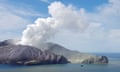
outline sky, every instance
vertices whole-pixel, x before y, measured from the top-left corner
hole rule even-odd
[[[22,33],[23,31],[27,26],[28,25],[33,24],[37,18],[44,18],[51,17],[51,12],[52,13],[55,13],[53,15],[57,14],[58,11],[62,11],[63,10],[63,12],[67,13],[64,9],[59,10],[59,8],[57,12],[52,12],[52,9],[59,7],[60,6],[57,4],[61,3],[61,5],[64,5],[66,10],[68,9],[68,11],[77,12],[78,15],[80,15],[79,21],[83,20],[83,26],[85,21],[87,24],[87,26],[83,29],[85,30],[77,29],[79,28],[75,27],[74,28],[75,24],[71,24],[71,27],[64,28],[59,28],[59,31],[53,36],[55,37],[50,38],[48,41],[52,42],[57,43],[69,49],[73,50],[77,50],[83,52],[113,52],[117,53],[120,52],[120,9],[120,0],[0,0],[0,40],[11,39],[19,39],[22,37]],[[71,15],[67,17],[67,21],[71,20],[72,14],[71,12]],[[48,9],[50,5],[51,5],[53,4],[55,5],[51,6],[51,10]],[[64,14],[59,14],[62,16],[64,16]],[[57,2],[56,3],[56,4],[53,3]]]

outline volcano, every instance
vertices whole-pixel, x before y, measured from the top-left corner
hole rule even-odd
[[[73,51],[63,47],[63,46],[53,43],[46,43],[45,48],[45,50],[41,50],[44,48],[37,48],[32,46],[24,45],[16,45],[14,41],[12,40],[5,40],[0,42],[0,64],[9,64],[26,65],[35,65],[52,64],[62,64],[73,63],[90,64],[107,64],[108,62],[108,58],[105,56],[98,56],[86,53],[82,53],[77,51]]]

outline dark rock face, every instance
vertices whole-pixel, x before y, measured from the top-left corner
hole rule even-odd
[[[9,41],[7,40],[3,41],[1,41],[0,44],[0,46],[4,46],[9,45]]]
[[[2,44],[0,47],[0,64],[11,64],[26,65],[34,65],[38,64],[36,65],[41,64],[39,65],[44,64],[64,64],[68,63],[67,59],[64,57],[60,55],[58,55],[45,51],[44,52],[37,48],[29,46],[17,45],[8,45],[4,44],[4,47]]]
[[[98,57],[94,58],[87,59],[81,62],[84,64],[108,64],[109,61],[107,57],[105,56],[96,56]]]
[[[107,57],[105,56],[100,56],[100,59],[99,59],[101,63],[108,63],[109,61]]]
[[[13,45],[17,42],[19,41],[17,40],[11,39],[7,39],[9,40],[0,41],[0,46]]]
[[[71,63],[76,63],[89,64],[107,64],[108,62],[108,58],[105,56],[98,56],[86,53],[82,53],[77,51],[73,51],[65,48],[57,44],[51,43],[47,43],[47,45],[46,45],[48,48],[47,52],[48,51],[58,55],[62,55],[68,59]]]

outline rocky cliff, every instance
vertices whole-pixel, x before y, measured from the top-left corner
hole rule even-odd
[[[0,64],[18,64],[27,65],[42,64],[65,64],[70,62],[71,63],[75,63],[90,64],[107,64],[108,62],[108,58],[105,56],[98,56],[86,53],[82,53],[77,51],[73,51],[66,48],[64,48],[64,47],[54,43],[46,43],[46,44],[44,48],[40,48],[39,46],[39,49],[31,46],[17,45],[15,45],[13,40],[7,40],[0,42]],[[41,50],[45,48],[47,50]]]
[[[82,53],[77,51],[73,51],[66,48],[64,48],[64,47],[54,43],[47,43],[46,47],[47,45],[48,49],[46,50],[52,53],[54,53],[58,55],[62,55],[68,59],[68,61],[70,61],[72,63],[76,63],[89,64],[107,64],[108,62],[108,58],[105,56],[98,56],[86,53]]]
[[[64,64],[68,63],[67,59],[63,56],[54,54],[49,52],[45,51],[44,52],[37,48],[29,46],[17,45],[2,45],[4,46],[0,46],[0,64],[10,64],[25,65],[34,65],[38,64],[36,65],[41,64],[39,65],[44,64]]]

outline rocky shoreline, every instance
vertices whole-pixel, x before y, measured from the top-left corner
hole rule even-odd
[[[12,43],[10,42],[12,41],[6,40],[1,42],[0,43],[0,64],[7,64],[22,65],[36,65],[51,64],[61,64],[74,63],[89,64],[107,64],[108,62],[108,58],[105,56],[98,56],[90,54],[77,52],[78,51],[72,51],[61,46],[57,44],[51,43],[46,43],[46,46],[44,47],[48,47],[44,51],[39,48],[34,47],[25,45],[16,45]]]

